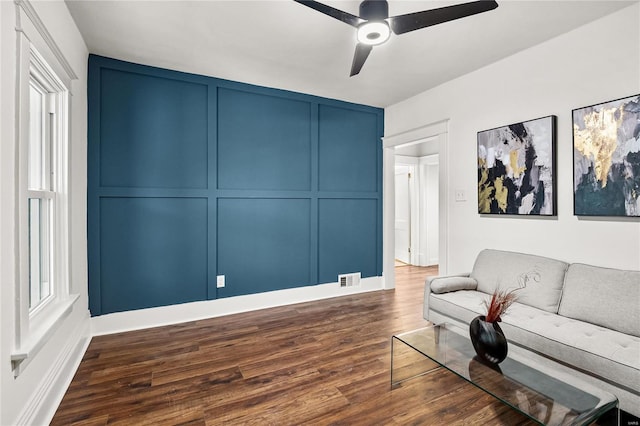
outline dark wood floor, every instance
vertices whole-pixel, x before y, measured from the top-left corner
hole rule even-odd
[[[420,378],[405,382],[398,388],[390,390],[390,336],[428,324],[422,317],[424,276],[437,274],[435,269],[404,266],[396,269],[397,283],[395,290],[374,292],[276,308],[157,328],[94,338],[53,420],[52,425],[179,425],[299,425],[303,424],[322,425],[506,425],[533,424],[457,376],[441,369]]]

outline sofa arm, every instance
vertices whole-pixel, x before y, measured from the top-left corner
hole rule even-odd
[[[437,277],[431,277],[427,279],[427,285],[432,293],[440,294],[445,293],[462,290],[475,290],[477,287],[477,282],[474,278],[470,278],[468,274],[462,274],[460,275]]]
[[[423,317],[428,320],[430,294],[434,292],[438,294],[461,290],[473,290],[477,288],[477,284],[476,280],[470,277],[470,273],[462,273],[464,274],[459,274],[443,276],[430,276],[425,279],[424,302],[424,306]]]

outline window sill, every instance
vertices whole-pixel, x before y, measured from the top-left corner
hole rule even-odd
[[[47,321],[43,321],[36,329],[30,330],[29,334],[20,346],[12,351],[11,356],[12,369],[16,378],[30,361],[45,344],[50,338],[63,321],[71,312],[74,304],[79,299],[79,294],[72,294],[64,299],[55,301],[47,314]]]

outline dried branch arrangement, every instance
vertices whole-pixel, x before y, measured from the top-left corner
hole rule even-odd
[[[508,291],[495,291],[489,301],[485,299],[485,306],[487,307],[486,322],[501,322],[501,316],[505,313],[512,303],[516,301],[517,297],[515,293],[518,289]]]

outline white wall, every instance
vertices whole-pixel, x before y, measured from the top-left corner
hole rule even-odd
[[[636,218],[579,218],[573,215],[572,156],[571,109],[640,93],[640,5],[636,4],[580,28],[389,107],[385,111],[385,134],[395,135],[430,124],[448,120],[448,153],[446,166],[449,182],[447,243],[449,247],[448,272],[469,271],[478,252],[486,247],[533,253],[573,262],[583,262],[619,268],[640,269],[640,221]],[[476,133],[482,130],[552,114],[557,116],[557,168],[558,218],[490,216],[480,216],[477,212]],[[466,201],[456,201],[453,192],[460,189],[466,192]]]
[[[37,353],[16,379],[11,369],[10,355],[14,345],[15,321],[16,240],[16,136],[15,132],[16,106],[16,11],[20,6],[8,1],[0,1],[0,50],[1,54],[0,91],[0,187],[0,357],[0,425],[33,424],[45,424],[50,420],[74,373],[89,340],[90,323],[88,315],[86,245],[86,132],[87,49],[64,3],[63,1],[31,2],[36,13],[78,78],[72,82],[70,160],[71,264],[71,292],[81,294],[69,316],[65,318],[48,341]],[[26,19],[23,12],[20,19]]]

